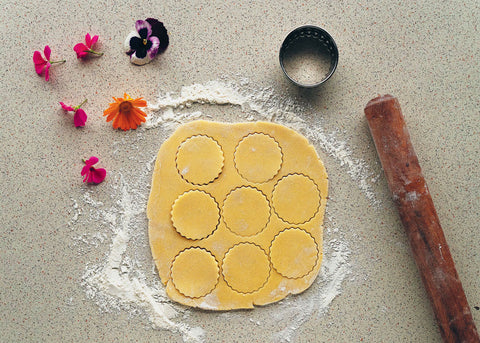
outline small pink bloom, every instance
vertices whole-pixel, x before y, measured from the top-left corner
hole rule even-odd
[[[106,170],[103,168],[95,168],[94,166],[99,160],[97,157],[93,156],[88,159],[88,160],[84,161],[85,165],[82,169],[81,174],[83,176],[84,176],[83,182],[98,184],[102,182],[105,179],[106,175]]]
[[[84,127],[87,119],[87,115],[86,113],[83,109],[79,108],[88,100],[86,98],[81,104],[75,107],[66,105],[65,103],[61,102],[60,103],[61,106],[63,110],[68,111],[73,111],[74,113],[74,123],[75,127]]]
[[[89,33],[87,33],[85,37],[85,44],[83,43],[79,43],[75,45],[73,49],[77,53],[77,57],[78,59],[87,57],[89,53],[95,54],[100,56],[104,54],[102,53],[97,52],[92,49],[92,48],[98,40],[98,35],[91,37]]]
[[[80,108],[76,110],[74,114],[74,123],[75,127],[81,127],[85,126],[86,120],[87,120],[87,116],[84,110]]]
[[[57,63],[61,63],[65,62],[65,60],[57,61],[50,61],[51,50],[49,46],[48,45],[44,47],[44,52],[45,60],[41,55],[40,51],[34,51],[33,60],[35,67],[36,72],[39,76],[40,75],[44,72],[45,72],[45,80],[48,81],[49,79],[49,70],[52,64]]]

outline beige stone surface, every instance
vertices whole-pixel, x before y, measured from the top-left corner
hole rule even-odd
[[[0,226],[0,330],[4,342],[131,342],[183,342],[187,337],[180,327],[153,330],[150,313],[126,306],[112,307],[115,299],[101,298],[85,279],[96,274],[95,266],[104,266],[117,273],[134,266],[153,284],[155,275],[148,245],[146,212],[139,211],[149,191],[151,170],[145,170],[172,129],[161,126],[147,131],[144,126],[133,132],[114,131],[101,115],[113,96],[120,97],[125,92],[155,104],[160,93],[179,92],[183,86],[222,79],[273,92],[278,100],[295,101],[306,109],[298,114],[313,129],[332,134],[333,142],[346,142],[350,156],[342,160],[332,146],[314,142],[329,174],[329,204],[327,208],[324,252],[327,257],[335,254],[333,240],[349,245],[348,274],[344,278],[338,293],[327,308],[304,299],[321,299],[320,284],[281,304],[228,314],[176,308],[179,314],[173,321],[201,328],[202,335],[194,335],[193,341],[218,342],[277,342],[288,338],[292,342],[439,342],[440,336],[402,227],[390,197],[362,111],[367,102],[379,94],[390,93],[398,98],[478,328],[480,324],[480,234],[478,230],[480,181],[480,77],[478,33],[480,10],[478,2],[398,1],[234,1],[60,1],[35,2],[2,0],[0,18],[2,49],[0,56],[2,93],[0,137],[2,143],[0,169],[1,191]],[[338,69],[328,82],[316,89],[302,90],[289,83],[279,68],[278,53],[283,38],[294,28],[308,23],[324,27],[336,40],[340,55]],[[171,36],[169,49],[150,64],[139,67],[130,63],[123,52],[123,43],[135,20],[153,16],[164,22]],[[249,109],[231,105],[204,107],[194,105],[190,111],[201,110],[201,119],[242,121]],[[53,66],[49,83],[35,73],[31,56],[48,44],[54,59],[67,58],[66,64]],[[82,160],[94,155],[100,158],[100,165],[108,170],[106,181],[95,187],[82,184]],[[98,48],[105,56],[78,61],[72,47],[83,40],[87,32],[100,35]],[[348,161],[363,161],[372,173],[370,182],[376,203],[362,191]],[[86,97],[87,127],[75,129],[71,115],[64,114],[57,102],[61,101],[78,106]],[[126,215],[133,213],[135,229],[126,243],[119,234]],[[129,258],[120,263],[108,253],[113,244],[125,244]],[[292,316],[284,315],[285,305],[297,310]],[[300,321],[295,314],[313,313]],[[275,120],[285,125],[293,124],[279,117]]]

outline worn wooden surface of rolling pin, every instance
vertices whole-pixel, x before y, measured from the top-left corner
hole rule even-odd
[[[384,95],[371,100],[365,107],[365,113],[368,123],[383,169],[410,243],[414,257],[430,300],[444,341],[449,342],[480,342],[479,336],[460,280],[458,275],[428,188],[412,145],[408,131],[397,99],[390,95]]]

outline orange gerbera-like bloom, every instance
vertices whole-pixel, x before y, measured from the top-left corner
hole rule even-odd
[[[124,93],[124,98],[120,98],[112,97],[115,101],[114,103],[110,103],[108,108],[104,111],[104,116],[107,116],[106,121],[109,122],[113,120],[113,128],[117,129],[119,128],[125,131],[131,129],[135,129],[145,121],[146,114],[137,107],[146,107],[147,105],[146,101],[141,98],[132,99],[128,94]]]

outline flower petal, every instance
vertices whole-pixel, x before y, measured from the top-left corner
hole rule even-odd
[[[162,33],[162,32],[164,29],[163,23],[154,18],[148,18],[144,21],[146,21],[151,25],[152,31],[151,35],[156,36],[160,38],[160,36]]]
[[[90,169],[90,173],[89,182],[91,182],[97,184],[102,183],[106,176],[106,170],[103,168],[95,168],[91,167]]]
[[[44,65],[46,62],[42,56],[40,52],[41,51],[34,51],[33,57],[33,61],[35,65],[39,64]]]
[[[152,59],[157,55],[159,49],[160,43],[160,42],[159,38],[155,36],[151,36],[149,39],[150,43],[151,41],[151,45],[150,47],[147,51],[149,58]]]
[[[106,121],[109,122],[119,113],[119,103],[115,100],[117,102],[113,103],[110,103],[109,107],[105,110],[104,111],[103,116],[107,116]]]
[[[63,110],[64,109],[66,111],[74,111],[74,108],[71,106],[69,106],[62,102],[59,102]]]
[[[124,116],[124,122],[125,124],[123,129],[126,131],[130,129],[136,129],[137,125],[136,126],[134,119],[133,121],[133,116],[131,113],[127,116]]]
[[[49,46],[47,44],[44,49],[44,54],[47,61],[50,60],[51,50]]]
[[[126,38],[125,42],[124,43],[124,49],[127,54],[131,54],[133,51],[131,53],[131,50],[135,50],[131,47],[130,42],[132,37],[135,37],[140,38],[138,34],[139,33],[135,31],[131,31]]]
[[[75,45],[73,49],[76,53],[77,55],[77,59],[86,57],[88,54],[88,52],[86,51],[90,50],[88,46],[82,43],[79,43]]]
[[[144,65],[152,61],[152,60],[147,54],[145,57],[141,58],[137,57],[136,52],[130,56],[130,59],[131,63],[138,65]]]
[[[147,18],[146,21],[150,24],[152,28],[152,32],[151,36],[155,36],[159,38],[160,42],[160,45],[158,53],[163,53],[167,48],[169,44],[169,38],[167,30],[163,24],[163,23],[153,18]]]
[[[125,130],[129,129],[126,127],[129,125],[127,125],[125,116],[123,114],[117,113],[113,120],[112,125],[114,129],[118,129],[119,128],[125,131]]]
[[[35,51],[33,57],[33,59],[35,66],[36,73],[40,75],[42,74],[47,61],[44,60],[39,51]]]
[[[90,166],[87,165],[83,166],[83,167],[81,171],[81,175],[83,176],[86,175],[88,171]]]
[[[152,34],[152,30],[151,26],[147,21],[141,20],[137,20],[135,24],[135,28],[139,35],[142,39],[147,39]]]
[[[99,36],[98,35],[94,35],[91,40],[90,48],[94,46],[98,40]]]
[[[51,65],[50,62],[47,62],[45,68],[45,80],[48,81],[49,81],[49,70]]]
[[[85,41],[86,45],[90,48],[92,44],[91,41],[91,37],[89,33],[87,33],[85,37]]]
[[[93,181],[93,177],[92,172],[96,169],[93,167],[89,167],[88,170],[87,174],[86,174],[84,179],[83,182],[92,183]]]
[[[137,51],[137,52],[141,49],[145,49],[145,45],[143,44],[143,40],[139,37],[133,36],[135,37],[131,37],[130,40],[129,45],[131,49]]]
[[[146,114],[146,113],[139,109],[135,107],[132,110],[132,112],[136,118],[137,117],[140,121],[141,122],[145,122]]]
[[[74,123],[75,127],[81,127],[85,126],[86,120],[87,120],[87,116],[84,110],[80,108],[76,110],[74,116]]]
[[[146,121],[145,117],[146,117],[145,113],[142,111],[134,107],[131,113],[131,118],[135,124],[135,128],[137,127]]]
[[[37,64],[36,66],[35,64],[35,69],[37,74],[40,75],[42,74],[44,69],[45,65],[41,65]]]
[[[132,101],[132,105],[134,105],[136,107],[146,107],[147,105],[146,99],[145,101],[143,98],[144,97],[139,97],[141,98],[137,98],[133,100]]]
[[[86,159],[85,164],[90,167],[96,164],[97,162],[98,164],[99,159],[97,157],[93,156],[91,156],[87,161]]]

